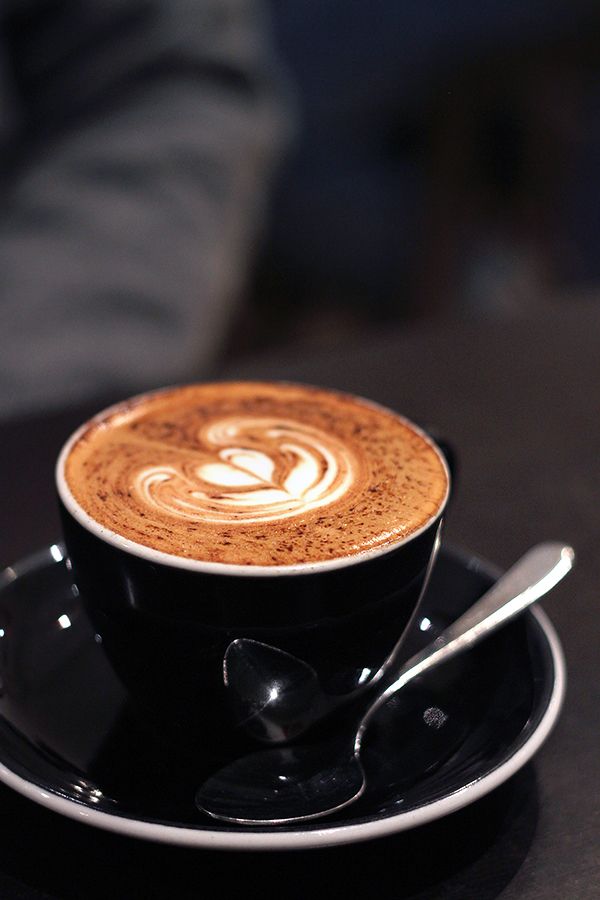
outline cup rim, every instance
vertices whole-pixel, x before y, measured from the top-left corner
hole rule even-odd
[[[262,565],[248,565],[189,559],[154,549],[125,537],[100,523],[86,512],[73,495],[65,477],[65,463],[73,445],[91,426],[117,412],[125,406],[137,405],[147,398],[202,384],[212,384],[243,383],[249,385],[274,385],[304,388],[316,386],[300,382],[277,380],[266,381],[242,380],[223,381],[176,384],[154,390],[146,391],[106,407],[81,424],[67,439],[60,450],[55,467],[55,481],[59,497],[68,513],[85,529],[102,541],[123,552],[156,564],[204,574],[250,577],[275,577],[313,574],[345,568],[385,556],[412,542],[435,524],[443,514],[450,494],[451,476],[446,458],[437,443],[421,428],[408,418],[381,404],[354,394],[330,388],[317,388],[324,391],[348,397],[365,405],[388,414],[401,421],[425,440],[435,451],[441,462],[446,475],[446,491],[438,509],[414,532],[388,545],[361,551],[357,554],[336,557],[332,559],[288,564]]]

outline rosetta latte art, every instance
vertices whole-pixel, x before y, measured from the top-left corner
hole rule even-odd
[[[289,420],[247,417],[236,417],[207,424],[198,433],[199,445],[207,451],[192,450],[180,461],[146,466],[134,475],[134,488],[146,504],[179,518],[223,523],[272,521],[289,518],[333,503],[340,499],[352,484],[355,465],[350,450],[332,436],[312,427]]]

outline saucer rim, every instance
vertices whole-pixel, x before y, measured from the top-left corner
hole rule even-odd
[[[562,707],[566,690],[566,663],[560,640],[548,616],[539,606],[524,613],[536,621],[547,643],[553,668],[553,681],[546,707],[534,731],[509,757],[489,771],[446,795],[410,810],[365,821],[286,831],[273,828],[224,830],[147,821],[133,817],[96,810],[82,803],[45,788],[15,773],[0,760],[0,781],[32,801],[61,815],[97,828],[130,837],[166,844],[205,849],[256,851],[308,849],[349,844],[383,837],[430,823],[469,805],[497,788],[525,765],[542,746],[556,723]],[[498,575],[498,568],[470,552],[447,545],[444,549],[466,565],[474,562],[493,577]],[[31,555],[10,569],[15,578],[34,568],[50,555],[54,561],[58,561],[52,551],[55,545]]]

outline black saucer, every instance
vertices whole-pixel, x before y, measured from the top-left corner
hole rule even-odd
[[[462,658],[433,673],[416,686],[411,699],[413,717],[398,735],[392,703],[382,712],[372,729],[363,756],[370,786],[361,802],[323,821],[305,825],[259,828],[229,826],[204,817],[193,804],[197,781],[191,755],[138,719],[104,657],[101,643],[83,611],[60,545],[53,545],[0,574],[0,780],[39,803],[85,823],[129,835],[187,846],[256,849],[280,849],[352,842],[411,828],[450,813],[486,794],[513,774],[536,752],[557,719],[564,691],[564,663],[559,642],[546,616],[539,610],[527,613]],[[406,654],[415,651],[468,607],[497,576],[495,569],[473,557],[446,547],[442,552]]]

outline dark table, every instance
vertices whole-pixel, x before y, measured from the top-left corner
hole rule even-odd
[[[575,572],[544,603],[564,644],[569,676],[567,698],[559,724],[534,761],[492,794],[452,816],[417,830],[362,845],[282,854],[228,854],[149,844],[89,828],[34,805],[5,787],[0,787],[0,897],[174,897],[219,896],[308,897],[324,889],[329,896],[473,900],[500,897],[506,900],[583,900],[600,897],[600,702],[598,604],[600,574],[600,307],[573,305],[546,311],[543,316],[504,323],[437,323],[371,336],[359,344],[344,342],[319,356],[283,354],[239,364],[220,373],[224,376],[297,379],[340,388],[374,398],[448,437],[459,451],[458,484],[446,537],[505,568],[536,541],[557,538],[574,544],[579,556]],[[7,563],[57,538],[59,530],[52,485],[53,460],[63,440],[90,409],[60,412],[5,424],[1,430],[0,563]]]

